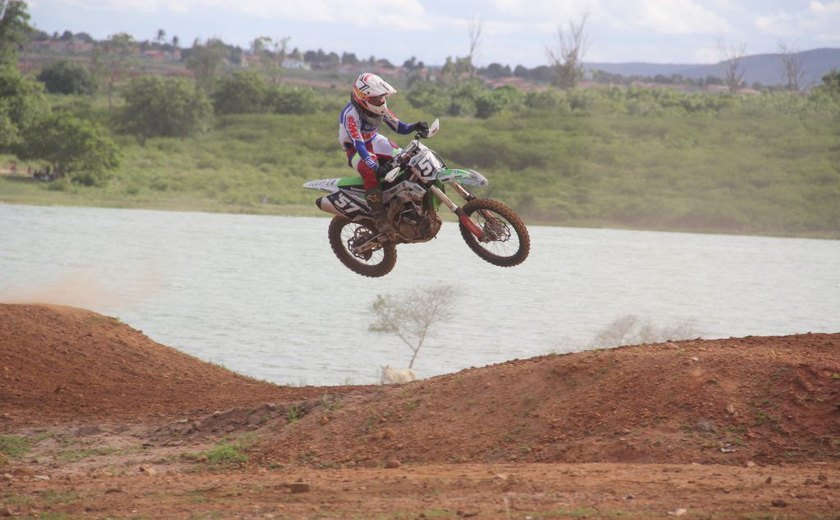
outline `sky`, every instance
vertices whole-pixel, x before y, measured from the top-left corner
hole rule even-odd
[[[826,47],[840,48],[840,0],[395,0],[28,0],[31,25],[46,32],[85,32],[100,40],[124,31],[138,40],[154,40],[162,29],[168,42],[176,35],[182,47],[189,47],[197,39],[220,38],[227,43],[247,48],[256,37],[265,36],[277,41],[287,37],[289,49],[351,52],[363,60],[371,56],[387,59],[398,66],[411,57],[430,65],[442,65],[447,57],[465,56],[469,53],[471,29],[481,28],[474,60],[479,67],[494,63],[532,67],[548,64],[548,50],[559,51],[558,28],[568,29],[570,23],[577,23],[586,16],[584,61],[614,63],[637,62],[691,64],[720,62],[727,50],[743,48],[747,55],[778,52],[781,44],[794,51]]]

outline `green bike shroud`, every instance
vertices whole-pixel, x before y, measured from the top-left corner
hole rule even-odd
[[[477,186],[483,186],[487,184],[486,179],[477,172],[454,168],[442,168],[437,174],[437,178],[446,177],[448,181],[452,180],[457,181],[464,181],[465,184]],[[363,179],[359,176],[343,177],[338,181],[337,186],[342,188],[347,187],[359,187],[363,186]],[[478,175],[483,182],[476,182],[476,175]],[[442,184],[439,180],[438,185]]]

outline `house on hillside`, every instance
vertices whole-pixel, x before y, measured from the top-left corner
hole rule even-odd
[[[142,51],[141,55],[146,58],[154,60],[163,61],[181,61],[181,56],[180,49],[176,49],[172,51],[168,51],[161,49],[147,49]]]
[[[60,39],[38,40],[34,41],[29,44],[32,49],[41,52],[68,53],[81,53],[90,52],[95,48],[93,43],[75,39]]]

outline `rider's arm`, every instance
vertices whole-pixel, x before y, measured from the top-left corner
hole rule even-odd
[[[353,146],[359,155],[361,160],[371,169],[376,170],[378,166],[378,162],[371,155],[365,146],[365,142],[360,130],[361,123],[359,119],[358,114],[353,111],[348,111],[341,120],[347,133],[352,140]]]
[[[384,117],[384,122],[394,131],[399,134],[408,134],[414,131],[415,124],[408,124],[400,121],[392,111],[388,110]]]

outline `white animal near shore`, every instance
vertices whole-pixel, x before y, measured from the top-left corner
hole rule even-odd
[[[416,376],[413,370],[408,368],[400,369],[396,369],[386,365],[381,367],[381,384],[390,384],[394,383],[398,384],[411,382],[416,380]]]

